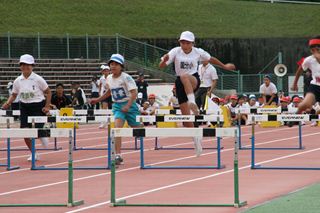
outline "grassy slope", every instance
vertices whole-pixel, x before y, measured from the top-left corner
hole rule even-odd
[[[111,35],[118,33],[133,37],[177,37],[180,32],[187,29],[193,30],[198,37],[292,37],[309,36],[319,33],[320,21],[315,22],[320,6],[260,3],[252,1],[216,0],[100,0],[0,0],[0,33],[12,32],[21,33],[61,34],[66,33],[81,35],[88,33],[92,35],[96,34]]]

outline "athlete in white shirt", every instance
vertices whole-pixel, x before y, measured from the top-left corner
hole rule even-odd
[[[125,121],[127,121],[129,126],[134,127],[139,127],[142,125],[138,122],[136,122],[136,116],[140,114],[139,109],[136,103],[137,91],[137,87],[135,82],[131,76],[126,73],[122,72],[124,65],[124,59],[122,55],[118,54],[113,54],[110,59],[108,63],[110,67],[112,74],[107,76],[106,87],[106,91],[101,97],[90,100],[92,104],[101,101],[112,95],[113,104],[112,109],[115,120],[115,128],[123,128]],[[119,165],[123,162],[121,155],[121,138],[116,138],[116,164]]]
[[[219,65],[226,69],[235,69],[234,64],[228,64],[226,65],[221,62],[202,49],[194,47],[195,36],[191,31],[186,31],[181,33],[179,41],[180,45],[179,47],[175,47],[162,57],[159,65],[160,69],[165,67],[174,62],[175,67],[175,71],[177,76],[175,83],[177,90],[177,96],[180,106],[181,111],[183,115],[189,115],[191,109],[194,114],[199,114],[199,110],[196,104],[194,92],[199,88],[200,82],[199,76],[197,70],[199,62],[204,61],[208,61],[211,63]],[[201,141],[198,137],[194,138],[197,155],[198,156],[202,153]],[[194,124],[190,122],[186,122],[184,126],[193,128]]]
[[[102,96],[106,91],[106,80],[108,75],[111,74],[110,71],[110,67],[107,65],[101,65],[100,68],[102,76],[100,77],[99,82],[99,96]],[[101,109],[111,109],[112,107],[112,103],[111,96],[101,101]],[[106,128],[107,124],[106,122],[101,122],[99,128],[102,129]]]
[[[306,58],[302,64],[302,69],[305,71],[309,69],[311,71],[312,75],[312,80],[310,83],[309,91],[307,93],[304,99],[298,106],[297,114],[298,113],[299,114],[308,109],[312,107],[315,103],[320,101],[320,35],[309,40],[309,47],[312,54],[312,55]],[[297,91],[297,83],[302,72],[303,71],[298,71],[297,73],[296,71],[295,79],[291,88],[296,91]]]
[[[38,75],[33,72],[33,68],[35,64],[33,56],[26,54],[20,57],[19,65],[22,72],[22,75],[16,78],[13,84],[12,94],[7,101],[2,107],[4,109],[8,109],[19,94],[20,100],[20,128],[32,128],[32,124],[28,122],[28,116],[43,116],[50,111],[51,97],[51,92],[46,81],[42,77]],[[48,145],[48,138],[40,138],[41,141],[46,149]],[[31,151],[31,138],[24,138],[26,144]],[[37,128],[42,128],[44,124],[40,124],[36,123],[35,126]],[[36,160],[40,159],[36,154]],[[31,160],[30,156],[27,160]]]

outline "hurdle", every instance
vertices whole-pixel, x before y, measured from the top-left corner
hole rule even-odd
[[[273,114],[278,114],[283,112],[287,113],[289,111],[287,110],[282,110],[280,106],[276,108],[241,108],[236,110],[237,114],[248,114],[248,119],[252,122],[267,121],[269,121],[265,119],[252,121],[252,117],[257,114],[261,114],[256,118],[264,118],[260,116],[268,116],[266,115],[260,115],[264,113]],[[305,148],[302,144],[302,136],[301,138],[302,130],[302,126],[300,121],[299,123],[298,127],[299,131],[299,134],[298,132],[299,138],[297,146],[298,147],[255,147],[256,150],[302,150]],[[240,121],[240,118],[238,121],[238,125],[237,125],[239,132],[239,149],[242,150],[251,150],[251,147],[246,146],[242,146],[242,136],[241,138],[242,133]],[[251,137],[249,138],[251,142],[251,140],[255,140],[255,135],[254,127],[251,132]],[[274,117],[269,117],[274,119],[276,115],[269,115]],[[278,121],[276,120],[268,120],[271,121]]]
[[[100,121],[102,120],[110,122],[113,116],[59,116],[53,117],[39,116],[29,116],[28,118],[28,122],[39,123],[47,122],[52,123],[60,122],[69,123],[86,123],[86,122],[91,120],[96,121]],[[31,170],[68,170],[68,167],[54,167],[38,166],[36,165],[35,156],[36,151],[35,146],[35,138],[31,138],[32,146],[32,155],[31,166]],[[73,167],[73,170],[106,170],[110,169],[111,160],[110,153],[110,149],[109,151],[108,149],[106,166],[97,166],[77,167]],[[73,135],[75,132],[73,127],[73,129]],[[111,143],[109,139],[107,143]],[[74,144],[74,138],[73,140],[73,146]],[[73,150],[75,150],[74,147]],[[46,136],[41,136],[44,137]]]
[[[157,137],[155,138],[155,142],[154,149],[157,150],[191,150],[195,148],[189,147],[166,147],[160,146],[159,138]],[[169,115],[181,115],[181,110],[171,109],[157,109],[156,111],[156,115],[158,116]],[[200,110],[200,115],[206,115],[215,114],[219,115],[219,112],[211,110]],[[218,127],[220,124],[220,123],[224,121],[223,115],[218,117],[221,118],[214,121],[218,123]],[[205,147],[202,149],[207,150],[217,150],[218,148],[218,147]],[[175,122],[173,121],[165,121],[161,119],[158,119],[160,120],[156,122]],[[223,147],[219,147],[221,149],[225,148]]]
[[[0,207],[73,207],[78,206],[84,204],[84,200],[74,201],[73,192],[73,148],[72,137],[73,137],[71,129],[0,129],[0,138],[24,138],[28,137],[32,138],[41,137],[62,137],[69,138],[68,167],[68,199],[66,203],[37,203],[29,204],[25,203],[15,204],[0,204]]]
[[[114,119],[112,116],[112,110],[108,109],[93,109],[95,110],[90,109],[86,110],[82,110],[74,110],[74,116],[87,116],[88,118],[87,123],[88,121],[103,122],[107,122],[107,128],[108,140],[110,140],[110,135],[111,123],[112,122],[114,122]],[[77,144],[77,136],[76,132],[77,132],[75,125],[73,129],[74,133],[73,144],[74,150],[78,151],[79,150],[108,150],[108,147],[104,148],[84,147],[78,147]],[[138,150],[138,141],[135,137],[134,148],[122,148],[122,150]],[[109,122],[103,118],[108,118],[108,117],[112,117],[111,122]]]
[[[194,122],[211,121],[215,121],[219,122],[221,118],[223,121],[223,116],[219,115],[196,115],[198,116],[192,115],[167,115],[159,116],[161,115],[157,115],[155,116],[137,116],[135,121],[142,122],[175,122],[179,121],[188,122]],[[221,137],[217,137],[217,165],[215,166],[159,166],[145,165],[144,150],[144,141],[143,137],[140,137],[140,168],[143,169],[221,169],[225,168],[225,166],[221,164]],[[173,131],[177,128],[159,128],[162,129],[170,129],[168,130]],[[148,129],[150,128],[145,128]],[[211,128],[206,128],[209,129]],[[167,135],[162,135],[165,136]]]
[[[6,170],[10,171],[11,170],[19,169],[21,167],[17,166],[12,166],[11,163],[11,142],[10,138],[6,138],[6,142],[7,146],[6,150],[7,152],[7,159],[5,164],[0,164],[0,167],[6,167]],[[8,129],[10,128],[10,124],[14,123],[14,118],[12,117],[0,117],[0,123],[2,124],[6,123]]]
[[[8,116],[20,116],[20,110],[0,110],[0,117],[3,116],[3,117]],[[45,150],[50,151],[48,150],[57,151],[62,149],[62,147],[58,147],[57,140],[58,139],[54,138],[54,143],[53,148],[37,148],[37,150]],[[27,151],[30,149],[26,148],[14,148],[10,150],[13,151]],[[0,149],[0,151],[8,151],[6,147],[5,149]],[[54,112],[56,110],[50,110],[50,113]]]
[[[319,115],[298,114],[283,114],[281,115],[252,115],[252,120],[259,121],[290,121],[294,122],[311,121],[319,121],[320,119]],[[255,163],[256,154],[255,151],[256,150],[254,136],[253,136],[251,140],[251,169],[264,169],[285,170],[320,170],[320,167],[300,167],[274,166],[263,166]],[[299,130],[299,140],[300,142],[302,137],[301,134],[301,130]],[[254,133],[254,125],[252,125],[252,130]]]
[[[174,128],[176,129],[168,128],[164,128],[160,129],[154,128],[142,128],[138,129],[126,128],[115,128],[111,130],[111,149],[112,160],[111,167],[111,193],[110,206],[115,207],[119,206],[128,207],[235,207],[239,208],[248,204],[246,201],[240,201],[239,190],[239,179],[238,156],[238,149],[237,128],[215,128],[217,129],[209,128]],[[151,204],[146,203],[134,204],[127,203],[126,200],[116,200],[116,183],[115,146],[115,137],[156,137],[154,136],[160,137],[164,136],[175,137],[192,137],[196,136],[211,137],[235,137],[234,154],[234,190],[233,203],[219,204],[210,203],[208,204],[183,204],[185,203],[177,204],[172,203],[168,204],[153,203]]]

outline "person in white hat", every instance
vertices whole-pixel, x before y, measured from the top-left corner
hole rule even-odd
[[[20,98],[19,100],[19,95],[17,95],[16,99],[12,102],[11,107],[10,109],[13,110],[19,110],[20,108],[19,104]],[[14,82],[9,81],[11,82],[8,82],[7,86],[9,97],[12,95],[13,83]],[[20,117],[18,116],[14,116],[15,120],[16,120]]]
[[[21,56],[19,62],[21,72],[22,70],[22,75],[16,78],[13,84],[12,94],[2,108],[7,110],[19,94],[20,98],[20,128],[32,128],[32,124],[28,122],[28,116],[44,116],[48,113],[50,109],[51,97],[51,91],[46,82],[42,77],[33,72],[33,70],[35,63],[33,56],[28,54],[26,54]],[[46,149],[48,145],[48,138],[40,138],[41,142]],[[31,151],[31,138],[24,138],[26,144]],[[44,124],[35,124],[35,128],[42,128]],[[36,161],[40,158],[36,155]],[[27,158],[30,162],[31,157]]]
[[[195,115],[199,114],[199,110],[197,105],[196,105],[194,92],[199,88],[200,82],[199,75],[197,70],[199,62],[204,61],[209,61],[210,63],[218,65],[225,69],[230,70],[235,69],[235,66],[232,64],[224,64],[214,57],[211,57],[209,53],[208,53],[202,49],[194,47],[195,37],[193,33],[189,31],[185,31],[181,33],[179,41],[180,45],[179,47],[175,47],[162,57],[159,65],[160,69],[165,67],[174,62],[175,67],[175,71],[177,76],[175,83],[177,92],[177,96],[180,106],[181,111],[183,115],[189,115],[191,110]],[[194,138],[196,153],[198,157],[202,151],[201,138],[196,137]],[[193,123],[189,122],[185,122],[183,126],[190,127],[194,127]]]
[[[122,71],[124,67],[124,59],[122,55],[118,54],[113,54],[110,58],[108,64],[110,67],[112,74],[107,76],[106,83],[106,91],[101,97],[90,100],[92,104],[96,103],[105,99],[111,95],[113,102],[112,109],[115,120],[115,128],[123,128],[125,121],[127,121],[128,125],[132,127],[139,127],[142,125],[136,121],[136,116],[140,114],[139,109],[136,103],[137,93],[137,86],[133,78],[128,74]],[[115,146],[116,152],[116,164],[118,165],[122,164],[123,160],[121,156],[121,138],[116,138],[116,142]]]
[[[110,67],[107,65],[101,65],[100,68],[102,76],[100,77],[99,82],[99,96],[101,96],[105,93],[106,89],[106,80],[108,75],[111,74]],[[111,96],[101,101],[101,109],[111,109],[112,107],[112,100]],[[106,128],[107,124],[106,122],[101,122],[99,128],[102,129]]]

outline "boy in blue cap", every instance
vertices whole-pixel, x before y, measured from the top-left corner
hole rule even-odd
[[[126,120],[131,127],[139,127],[142,125],[138,122],[136,122],[136,116],[141,114],[140,113],[136,103],[137,93],[137,87],[135,82],[133,78],[128,74],[122,71],[124,67],[124,59],[122,55],[118,54],[113,54],[110,59],[108,63],[111,70],[112,74],[107,76],[106,83],[105,93],[101,97],[90,100],[92,104],[102,101],[111,95],[114,103],[112,107],[113,114],[115,118],[115,128],[122,128]],[[116,138],[116,142],[115,146],[116,152],[116,164],[119,165],[123,162],[121,155],[121,138]]]

